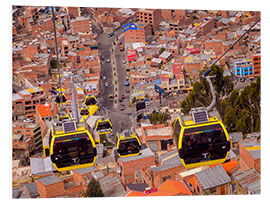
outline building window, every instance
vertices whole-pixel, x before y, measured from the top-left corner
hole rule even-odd
[[[164,182],[169,179],[171,178],[169,174],[168,176],[166,176],[162,178],[163,182]]]

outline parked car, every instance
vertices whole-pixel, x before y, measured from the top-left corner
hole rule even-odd
[[[124,104],[120,104],[120,109],[122,112],[125,108],[125,105]]]
[[[111,94],[107,97],[111,100],[113,100],[114,96],[114,95]]]
[[[121,98],[120,97],[119,102],[123,102],[123,99]]]
[[[126,62],[127,61],[123,60],[123,64],[126,64]]]
[[[125,95],[122,95],[121,98],[124,99],[125,99]]]
[[[103,76],[103,80],[106,80],[106,76]]]
[[[128,81],[126,81],[125,84],[125,86],[129,86],[130,85]]]
[[[110,59],[107,59],[107,63],[110,63]]]
[[[106,83],[105,81],[105,87],[108,87],[109,86],[107,81]]]

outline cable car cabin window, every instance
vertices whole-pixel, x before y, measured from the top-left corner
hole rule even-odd
[[[185,129],[184,131],[182,143],[181,156],[184,160],[186,164],[196,163],[198,162],[211,160],[222,159],[226,157],[227,151],[229,151],[228,143],[227,142],[225,132],[220,124],[211,125],[194,128]]]
[[[118,153],[122,156],[124,155],[133,154],[139,153],[139,152],[141,148],[137,139],[135,138],[131,138],[133,139],[129,139],[121,140],[119,143]]]
[[[99,131],[100,130],[111,129],[111,126],[109,122],[108,121],[104,122],[98,123],[97,130]]]
[[[87,98],[85,102],[85,103],[87,106],[91,105],[95,105],[97,102],[95,98],[91,97],[89,98]]]
[[[88,163],[92,163],[96,154],[96,150],[93,146],[89,137],[87,133],[79,133],[81,134],[77,134],[61,137],[56,137],[54,142],[53,151],[52,162],[54,162],[58,168],[68,167],[68,166],[84,164]]]
[[[58,96],[57,95],[55,102],[59,104],[62,102],[65,103],[67,99],[66,98],[63,94]]]
[[[174,126],[174,131],[173,135],[174,133],[174,138],[177,146],[178,146],[178,142],[180,134],[181,128],[181,126],[178,119],[177,119]]]

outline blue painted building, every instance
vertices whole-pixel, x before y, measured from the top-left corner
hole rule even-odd
[[[233,71],[235,78],[237,81],[241,80],[245,80],[254,79],[254,73],[252,61],[250,58],[243,58],[245,59],[240,59],[234,60],[232,65],[233,69]]]

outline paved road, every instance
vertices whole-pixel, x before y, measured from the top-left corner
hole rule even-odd
[[[125,86],[125,76],[126,78],[125,64],[123,64],[123,60],[125,60],[125,52],[119,52],[119,46],[117,45],[115,49],[115,55],[116,67],[118,75],[119,89],[119,96],[125,94],[126,97],[123,102],[125,106],[125,110],[122,111],[118,108],[114,109],[114,105],[113,100],[109,100],[108,96],[111,94],[114,94],[114,88],[113,81],[112,68],[111,63],[107,63],[107,59],[111,59],[110,51],[113,43],[117,37],[122,33],[121,29],[115,32],[115,35],[111,37],[107,37],[104,33],[103,34],[99,28],[94,21],[92,24],[93,33],[94,32],[98,34],[99,51],[104,60],[101,60],[101,91],[100,102],[108,111],[109,117],[112,123],[113,127],[114,134],[122,130],[131,128],[131,120],[127,114],[127,113],[132,111],[132,109],[128,108],[129,102],[129,96],[125,92],[125,90],[130,88]],[[108,82],[109,86],[105,88],[105,82]],[[103,80],[103,76],[107,77]]]

